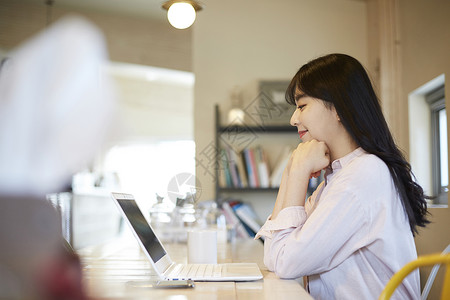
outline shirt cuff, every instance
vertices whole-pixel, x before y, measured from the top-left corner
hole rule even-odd
[[[262,236],[271,237],[274,231],[283,230],[289,228],[294,228],[302,226],[305,223],[307,216],[304,206],[291,206],[281,210],[276,218],[270,221],[270,215],[267,219],[265,223],[261,228],[256,235],[254,239],[258,239]]]

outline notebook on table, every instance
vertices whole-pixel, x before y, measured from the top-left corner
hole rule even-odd
[[[257,264],[255,263],[235,263],[213,264],[181,264],[173,262],[160,240],[142,213],[135,200],[133,195],[122,193],[112,193],[112,196],[123,216],[129,225],[133,233],[145,254],[150,261],[155,271],[162,280],[182,280],[191,279],[195,281],[249,281],[262,279],[263,277]]]

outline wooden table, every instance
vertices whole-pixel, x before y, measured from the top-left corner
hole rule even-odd
[[[159,279],[135,241],[127,240],[117,240],[104,245],[85,248],[78,251],[81,257],[83,266],[84,285],[87,291],[88,296],[94,299],[169,299],[173,300],[196,299],[265,299],[269,300],[288,299],[312,299],[310,295],[305,291],[301,284],[301,280],[281,280],[273,273],[268,271],[263,262],[263,246],[261,241],[247,240],[238,240],[231,244],[218,244],[218,263],[233,262],[256,262],[259,266],[264,277],[262,280],[247,282],[195,282],[195,288],[187,289],[160,289],[136,287],[132,282],[155,281]],[[165,245],[167,251],[173,260],[177,262],[186,263],[186,243]]]

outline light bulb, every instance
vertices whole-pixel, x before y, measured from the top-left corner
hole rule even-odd
[[[196,16],[195,10],[191,4],[184,2],[179,2],[173,4],[169,7],[167,16],[169,21],[172,26],[178,29],[184,29],[190,27],[194,23]]]

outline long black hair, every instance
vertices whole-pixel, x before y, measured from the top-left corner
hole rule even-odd
[[[408,218],[411,230],[414,235],[418,232],[417,226],[425,227],[428,222],[426,197],[422,188],[414,180],[410,165],[406,160],[403,154],[395,143],[383,114],[380,104],[367,73],[359,61],[352,57],[344,54],[330,54],[315,59],[302,66],[293,78],[286,92],[286,102],[295,105],[295,95],[297,88],[310,97],[323,100],[329,109],[334,106],[342,124],[358,145],[367,152],[376,155],[385,162],[390,172]]]

